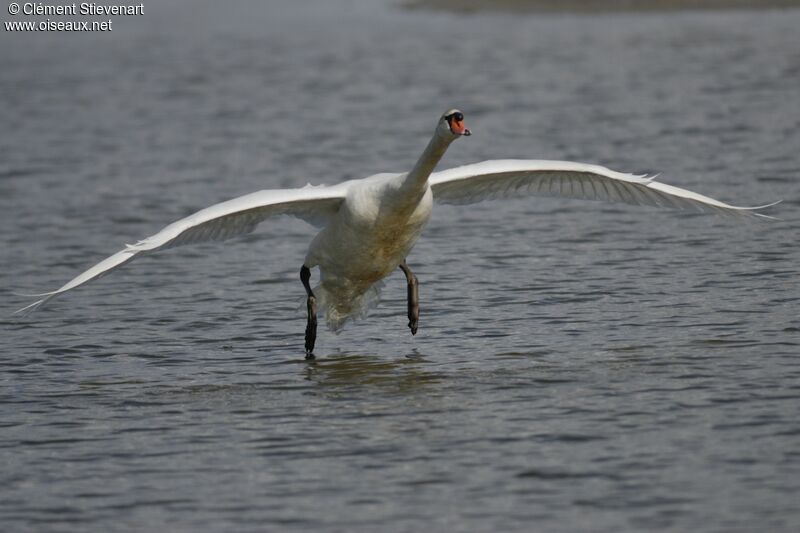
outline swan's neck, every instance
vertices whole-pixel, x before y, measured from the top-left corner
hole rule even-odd
[[[404,189],[412,191],[416,191],[423,195],[426,190],[428,178],[446,151],[453,139],[446,139],[436,131],[433,136],[413,168],[407,175],[403,184]]]

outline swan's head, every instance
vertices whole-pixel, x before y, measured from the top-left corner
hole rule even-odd
[[[453,139],[463,136],[467,136],[471,135],[471,131],[466,126],[464,120],[464,115],[459,109],[451,109],[444,113],[439,121],[438,130]]]

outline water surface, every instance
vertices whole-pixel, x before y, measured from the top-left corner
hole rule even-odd
[[[427,141],[440,112],[455,105],[465,110],[473,136],[454,143],[442,167],[495,158],[525,157],[587,161],[631,172],[662,172],[662,180],[741,205],[784,199],[776,224],[747,224],[687,213],[539,198],[438,209],[409,261],[421,281],[421,332],[412,338],[406,327],[404,279],[400,271],[386,283],[382,304],[369,318],[337,335],[320,333],[316,363],[303,362],[303,291],[297,275],[313,230],[300,221],[277,219],[238,241],[177,249],[147,258],[56,301],[27,320],[2,319],[0,523],[4,531],[284,531],[288,530],[375,531],[796,531],[800,524],[800,342],[798,264],[800,10],[579,16],[461,15],[400,10],[380,3],[327,2],[160,3],[138,19],[118,20],[113,34],[0,34],[0,154],[0,285],[7,314],[28,302],[11,291],[49,291],[110,253],[201,207],[253,190],[324,183],[409,168]]]

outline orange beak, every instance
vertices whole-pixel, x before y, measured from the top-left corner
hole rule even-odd
[[[463,120],[450,119],[449,125],[451,132],[457,135],[470,136],[471,132],[465,125]]]

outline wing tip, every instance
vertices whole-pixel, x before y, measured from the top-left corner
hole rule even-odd
[[[783,200],[779,200],[774,202],[760,206],[754,207],[749,209],[755,210],[759,210],[768,208],[779,204],[783,202]]]
[[[775,221],[782,221],[783,219],[773,216],[758,212],[759,211],[770,208],[781,203],[782,203],[782,199],[777,201],[773,202],[759,206],[747,207],[734,207],[738,211],[742,211],[751,216],[761,219]]]
[[[49,295],[13,312],[11,316],[27,316],[31,314],[37,310],[41,307],[50,299],[55,295]]]
[[[54,295],[60,291],[57,290],[55,291],[51,291],[43,293],[38,293],[28,294],[24,293],[12,292],[13,295],[16,296],[28,298],[39,298],[46,297]]]
[[[13,295],[26,298],[39,298],[36,301],[11,313],[11,316],[27,316],[34,312],[44,305],[48,301],[60,293],[62,290],[56,290],[48,292],[35,294],[27,294],[15,292],[12,292]]]

